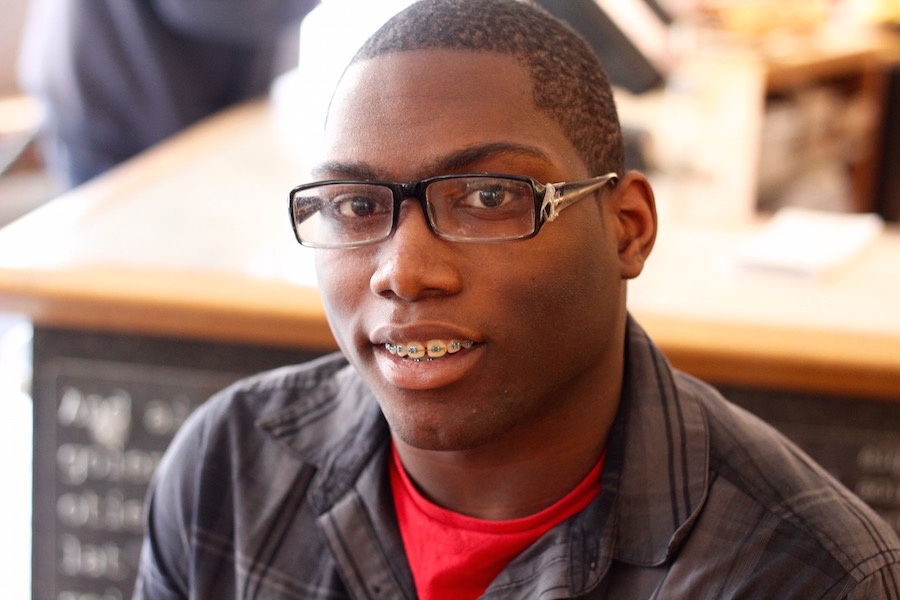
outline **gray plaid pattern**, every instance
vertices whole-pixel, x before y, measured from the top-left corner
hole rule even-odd
[[[871,511],[782,436],[751,415],[723,400],[713,388],[672,369],[635,322],[629,323],[626,384],[604,467],[602,495],[589,507],[545,535],[504,570],[483,597],[489,598],[719,599],[900,599],[900,542],[894,532]],[[147,600],[251,598],[260,599],[415,598],[415,594],[393,513],[386,466],[389,432],[373,396],[341,356],[334,355],[303,366],[285,368],[240,382],[209,401],[191,417],[169,449],[150,492],[148,529],[135,598]]]

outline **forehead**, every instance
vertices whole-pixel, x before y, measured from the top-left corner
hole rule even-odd
[[[527,70],[512,57],[503,54],[448,50],[419,50],[390,54],[354,64],[347,71],[338,86],[330,108],[325,134],[325,161],[352,164],[365,164],[383,177],[406,179],[435,175],[444,158],[467,148],[517,146],[534,148],[561,169],[580,175],[584,169],[582,161],[556,121],[534,106],[532,81]]]

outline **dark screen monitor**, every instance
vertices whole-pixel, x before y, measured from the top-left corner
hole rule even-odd
[[[651,45],[658,47],[664,44],[664,40],[657,39],[661,31],[672,22],[672,18],[657,0],[629,0],[624,4],[619,0],[619,6],[624,6],[631,2],[641,5],[631,7],[645,10],[646,28],[632,20],[626,28],[620,19],[618,23],[610,10],[602,8],[601,5],[615,6],[614,2],[605,3],[601,0],[538,0],[537,4],[558,18],[568,23],[586,39],[600,59],[613,85],[621,87],[633,93],[641,93],[661,85],[665,78],[665,67],[658,52],[648,52],[647,48]]]

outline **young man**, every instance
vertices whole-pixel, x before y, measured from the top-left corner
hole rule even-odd
[[[300,186],[290,193],[296,237],[314,250],[327,315],[343,354],[242,381],[203,406],[179,434],[160,469],[152,494],[137,598],[145,598],[670,598],[900,598],[900,541],[873,513],[769,427],[729,404],[706,385],[673,370],[626,311],[626,280],[638,276],[656,238],[655,200],[644,177],[624,171],[621,137],[608,83],[591,51],[565,26],[523,3],[507,0],[427,0],[394,17],[361,49],[336,89],[326,128],[325,158],[316,171],[317,183]]]

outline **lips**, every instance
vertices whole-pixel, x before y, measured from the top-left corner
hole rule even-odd
[[[472,332],[446,323],[428,322],[419,322],[414,325],[378,327],[372,333],[370,339],[376,350],[375,357],[380,375],[391,386],[401,389],[435,389],[447,386],[466,378],[480,362],[483,354],[483,345]]]

